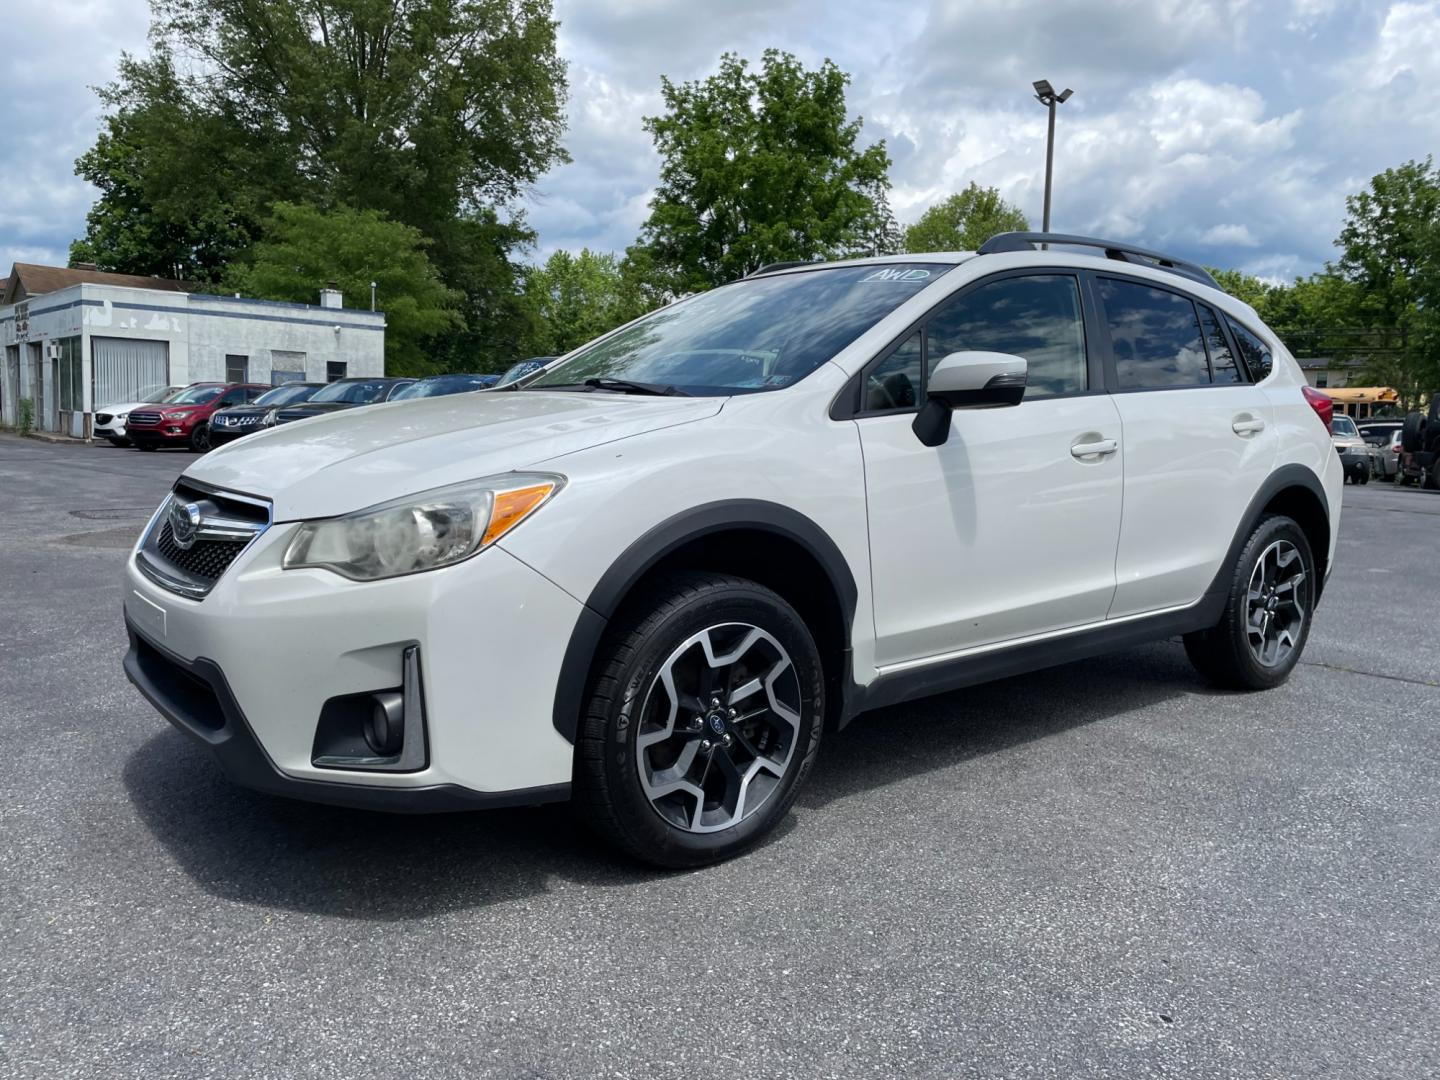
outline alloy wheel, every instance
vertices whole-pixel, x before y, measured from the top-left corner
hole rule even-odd
[[[646,694],[636,739],[637,766],[644,794],[657,814],[671,826],[692,833],[715,832],[735,825],[756,813],[781,786],[790,768],[800,732],[803,703],[799,675],[786,649],[769,632],[747,623],[731,622],[708,627],[687,638],[665,659]]]
[[[1264,549],[1252,573],[1247,592],[1246,625],[1248,645],[1255,660],[1265,667],[1279,667],[1285,663],[1301,641],[1309,595],[1309,577],[1302,554],[1289,540],[1280,539],[1273,542]]]

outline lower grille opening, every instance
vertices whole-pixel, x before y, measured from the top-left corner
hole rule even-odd
[[[175,663],[141,637],[134,635],[135,656],[141,669],[157,692],[163,695],[173,712],[195,728],[216,732],[225,726],[225,717],[220,701],[210,684],[199,678]]]

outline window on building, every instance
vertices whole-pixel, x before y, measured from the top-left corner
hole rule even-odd
[[[1211,382],[1207,355],[1194,303],[1187,296],[1129,281],[1101,278],[1098,283],[1110,333],[1118,386],[1122,389],[1147,389],[1207,385]]]
[[[271,374],[270,382],[272,386],[278,386],[285,382],[303,381],[306,373],[302,370],[297,371],[272,369]]]
[[[248,381],[249,357],[244,355],[227,354],[225,358],[226,373],[225,381],[229,383],[242,383]]]
[[[1315,387],[1320,388],[1325,388],[1329,386],[1329,377],[1328,372],[1321,371],[1316,373]]]
[[[55,368],[57,402],[59,410],[75,412],[83,411],[84,405],[81,337],[75,336],[61,339],[57,343],[59,353]]]
[[[270,349],[271,368],[276,371],[287,372],[297,372],[306,373],[308,366],[306,353],[302,351],[280,350]]]
[[[348,364],[343,361],[328,361],[326,365],[326,382],[333,382],[346,377]]]
[[[986,283],[942,303],[927,325],[927,368],[932,370],[942,357],[957,351],[996,351],[1024,357],[1029,365],[1024,400],[1085,391],[1087,384],[1085,340],[1077,278],[1067,275],[1036,275],[1004,278]]]

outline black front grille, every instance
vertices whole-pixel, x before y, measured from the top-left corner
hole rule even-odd
[[[204,539],[198,540],[187,550],[181,548],[174,538],[170,524],[168,520],[162,523],[157,539],[157,551],[168,561],[188,574],[210,583],[218,579],[247,545],[245,541],[228,541]]]
[[[161,422],[161,414],[157,412],[131,412],[127,419],[127,426],[158,426]]]
[[[102,412],[95,415],[95,421],[100,424],[108,424],[112,418],[112,414]]]

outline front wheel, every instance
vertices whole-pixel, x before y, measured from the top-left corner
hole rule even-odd
[[[664,578],[631,605],[602,643],[576,750],[576,802],[587,823],[604,839],[642,861],[669,868],[699,866],[736,855],[763,837],[788,811],[818,752],[825,703],[822,667],[813,638],[797,612],[775,592],[745,579],[710,573],[683,573]]]
[[[207,424],[202,423],[197,425],[193,430],[189,438],[189,448],[196,453],[206,453],[211,447],[210,429]]]
[[[1262,518],[1245,544],[1235,564],[1224,612],[1215,627],[1184,636],[1186,653],[1197,670],[1214,684],[1231,689],[1257,690],[1275,687],[1286,680],[1298,661],[1306,642],[1319,585],[1314,560],[1306,535],[1292,519],[1275,514]]]

